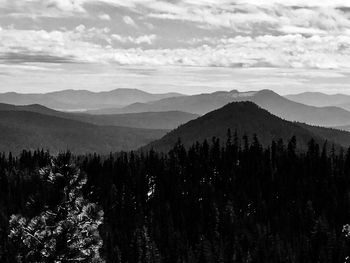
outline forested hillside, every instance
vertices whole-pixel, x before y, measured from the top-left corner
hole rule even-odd
[[[305,124],[297,123],[284,120],[270,113],[264,109],[251,102],[235,102],[227,104],[223,107],[191,121],[170,132],[160,139],[150,143],[145,149],[153,148],[159,151],[168,151],[180,138],[185,147],[189,147],[196,141],[210,140],[214,136],[225,141],[227,128],[238,133],[240,137],[244,135],[251,136],[256,133],[261,142],[264,146],[268,146],[272,140],[277,140],[281,138],[287,140],[293,136],[298,136],[298,149],[306,149],[308,141],[312,138],[322,145],[325,141],[346,147],[350,146],[350,134],[349,132],[326,128],[316,127]]]
[[[123,114],[110,114],[102,115],[104,114],[94,115],[85,113],[69,112],[57,111],[38,104],[19,106],[8,104],[0,103],[0,111],[11,111],[30,112],[67,119],[99,125],[106,126],[117,126],[138,128],[145,129],[174,129],[180,125],[198,117],[199,115],[178,111],[156,112],[147,112]]]
[[[25,111],[0,111],[0,152],[7,152],[11,151],[16,154],[20,153],[24,149],[29,149],[34,150],[38,148],[48,149],[55,154],[61,151],[69,150],[77,154],[96,152],[103,154],[107,154],[115,151],[136,149],[164,135],[167,130],[147,129],[142,129],[126,127],[108,126],[101,126],[74,120]]]
[[[344,262],[350,252],[348,233],[350,220],[350,149],[342,151],[327,150],[331,145],[319,145],[311,139],[305,152],[296,151],[297,138],[293,137],[288,141],[272,141],[267,147],[263,147],[256,136],[239,138],[226,131],[228,138],[222,143],[215,139],[195,144],[187,150],[180,142],[167,154],[160,154],[153,151],[145,153],[119,153],[105,157],[96,155],[74,156],[68,153],[53,157],[44,152],[23,152],[18,158],[8,154],[0,156],[0,262],[7,262],[170,262],[307,262]]]
[[[350,112],[342,108],[336,107],[318,107],[307,105],[290,100],[270,90],[264,90],[245,92],[240,92],[236,90],[226,91],[218,91],[213,93],[190,95],[192,96],[172,97],[146,103],[135,103],[122,108],[106,109],[95,110],[89,112],[94,114],[128,113],[145,112],[150,111],[154,112],[161,111],[183,111],[202,115],[222,107],[229,103],[236,102],[250,101],[254,103],[273,114],[289,121],[294,121],[306,123],[311,125],[328,126],[336,126],[350,124]]]

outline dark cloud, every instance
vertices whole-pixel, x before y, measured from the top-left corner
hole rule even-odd
[[[11,64],[32,63],[75,63],[76,59],[73,57],[62,57],[45,54],[39,53],[30,53],[32,54],[18,53],[10,52],[8,53],[0,53],[0,62],[3,63]]]
[[[339,7],[336,9],[343,11],[345,13],[350,13],[350,7]]]
[[[0,72],[0,76],[10,76],[11,74],[7,72]]]
[[[152,76],[156,74],[159,74],[159,70],[156,68],[125,68],[124,71],[135,74],[146,76]]]

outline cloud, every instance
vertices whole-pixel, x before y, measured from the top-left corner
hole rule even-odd
[[[267,67],[290,68],[320,68],[324,69],[339,68],[350,68],[350,36],[320,36],[306,37],[299,34],[280,36],[274,36],[270,35],[254,37],[245,37],[239,36],[232,38],[199,38],[190,40],[196,45],[185,48],[164,49],[120,48],[112,46],[114,41],[122,43],[129,43],[137,45],[144,44],[150,45],[156,39],[156,35],[145,35],[137,37],[123,36],[115,34],[110,34],[109,28],[88,28],[82,25],[70,31],[58,31],[2,29],[0,33],[0,55],[3,61],[15,63],[28,62],[45,62],[49,59],[53,62],[71,62],[112,63],[123,65],[149,65],[168,66],[172,65],[185,66],[218,67]],[[105,44],[100,43],[95,39],[104,40]]]
[[[154,18],[166,20],[173,20],[186,21],[196,23],[202,28],[204,24],[213,28],[225,28],[235,32],[253,35],[261,35],[268,34],[272,32],[283,34],[288,34],[294,31],[295,33],[316,34],[324,33],[337,34],[342,34],[346,32],[350,29],[349,15],[337,7],[343,7],[343,5],[330,4],[326,9],[325,4],[316,5],[316,1],[312,1],[314,5],[310,3],[306,5],[299,1],[272,1],[261,1],[258,5],[256,1],[216,1],[188,1],[181,1],[179,5],[169,4],[163,4],[158,7],[155,3],[152,5],[148,5],[151,11],[148,16]],[[344,2],[345,6],[350,6],[350,4]]]
[[[1,9],[5,10],[5,15],[9,16],[18,17],[27,17],[34,18],[41,17],[64,17],[71,16],[77,14],[86,14],[86,11],[84,7],[84,0],[30,0],[26,1],[20,0],[0,0],[0,11]]]
[[[111,20],[111,17],[107,14],[101,14],[97,17],[99,17],[99,19],[107,21]]]
[[[348,68],[350,63],[350,1],[340,0],[307,1],[295,0],[177,0],[169,1],[159,0],[28,0],[0,0],[1,16],[11,16],[14,27],[0,30],[0,51],[3,63],[39,62],[46,59],[57,63],[61,58],[64,63],[76,62],[113,63],[129,65],[164,65],[237,67]],[[34,16],[55,16],[55,24],[46,24],[44,19],[39,19],[31,25],[26,26],[27,30],[14,29],[23,27],[23,16],[30,15]],[[109,7],[116,8],[125,24],[119,27],[112,23],[110,15],[106,13]],[[89,27],[78,24],[82,21],[88,25],[92,22],[96,23],[96,18],[103,20],[103,25],[109,22],[108,27]],[[36,30],[42,28],[47,30]]]
[[[124,23],[131,26],[136,27],[137,27],[137,26],[134,20],[129,16],[124,16],[123,19]]]
[[[146,44],[150,45],[153,44],[157,37],[154,34],[150,35],[144,35],[137,37],[126,36],[122,36],[117,34],[112,34],[110,38],[118,42],[125,43],[142,44]]]
[[[307,35],[330,34],[338,35],[350,33],[350,11],[345,10],[350,7],[350,1],[346,0],[253,0],[178,0],[174,1],[158,0],[41,0],[0,0],[1,8],[6,11],[6,15],[21,17],[26,16],[30,17],[43,16],[83,16],[87,18],[96,17],[93,13],[102,9],[103,4],[121,9],[124,23],[137,28],[133,15],[137,13],[140,18],[146,24],[154,19],[187,22],[206,30],[226,29],[228,34],[241,34],[253,36],[271,34],[285,34],[298,33]],[[106,14],[101,14],[99,18],[107,21],[111,18]],[[88,8],[92,4],[95,8]]]
[[[296,26],[283,26],[279,29],[283,32],[287,34],[296,34],[311,35],[327,35],[327,31],[315,28],[311,28]]]
[[[155,26],[151,23],[145,22],[147,23],[144,23],[146,27],[150,30],[154,30],[155,28]]]
[[[9,52],[2,54],[0,52],[0,62],[4,63],[5,64],[11,64],[32,63],[70,63],[74,62],[74,58],[69,56],[65,57],[56,56],[48,54],[42,53],[33,53],[29,54],[25,52],[18,52],[14,53],[10,52]]]
[[[256,4],[265,5],[280,5],[289,6],[310,7],[350,7],[350,5],[349,1],[345,0],[321,0],[323,1],[315,0],[309,0],[307,1],[301,0],[252,0],[238,0],[237,2],[240,4],[253,4],[258,5]],[[197,2],[202,2],[200,1],[194,1]],[[231,1],[226,1],[229,2]]]

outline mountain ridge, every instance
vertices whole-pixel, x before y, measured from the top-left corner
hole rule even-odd
[[[34,112],[24,111],[0,111],[0,132],[2,135],[0,139],[0,152],[10,152],[18,153],[24,149],[36,149],[40,148],[47,149],[51,152],[57,153],[65,150],[69,150],[77,154],[82,154],[90,152],[95,152],[103,154],[124,150],[124,151],[136,149],[160,137],[166,133],[166,130],[142,129],[126,127],[108,126],[100,126],[75,120],[46,115]]]
[[[221,107],[228,103],[242,101],[251,101],[271,112],[271,113],[287,120],[302,122],[313,125],[326,126],[330,127],[345,124],[350,124],[350,112],[342,108],[336,107],[318,107],[306,105],[296,102],[287,99],[270,90],[265,89],[258,91],[238,92],[236,89],[228,92],[223,91],[182,97],[173,97],[147,103],[135,103],[122,108],[114,109],[104,109],[88,112],[93,114],[124,113],[132,113],[152,111],[157,111],[180,110],[196,114],[202,115]]]
[[[0,93],[0,102],[4,103],[17,105],[40,104],[53,109],[78,110],[95,109],[107,107],[121,107],[136,102],[147,102],[169,97],[186,96],[179,93],[163,93],[165,94],[150,93],[137,89],[128,89],[124,88],[122,89],[114,89],[110,91],[94,92],[86,90],[76,90],[70,89],[45,93],[20,93],[14,92]]]
[[[270,113],[252,102],[245,102],[232,102],[219,109],[215,110],[187,123],[168,133],[160,139],[150,143],[142,149],[154,148],[156,150],[167,151],[180,139],[183,144],[187,147],[191,146],[194,142],[198,141],[209,140],[213,137],[217,137],[222,141],[226,140],[227,130],[236,131],[240,137],[246,134],[249,136],[256,134],[261,143],[265,146],[269,146],[272,140],[277,140],[281,138],[285,141],[289,140],[292,136],[296,136],[299,149],[306,149],[309,140],[314,139],[321,144],[327,141],[346,147],[350,146],[350,133],[334,130],[337,136],[334,140],[331,139],[333,130],[325,128],[312,126],[284,120]]]
[[[94,115],[83,113],[62,112],[48,108],[39,104],[20,106],[8,104],[0,103],[0,111],[28,111],[67,119],[80,121],[97,125],[108,126],[117,126],[138,128],[147,129],[173,129],[180,125],[190,120],[198,117],[198,115],[179,111],[163,112],[150,112],[140,113],[122,114],[100,115]]]
[[[295,94],[291,94],[284,96],[286,98],[290,100],[308,105],[312,106],[321,107],[330,106],[334,106],[342,108],[346,110],[350,110],[350,95],[340,93],[332,94],[328,94],[320,92],[303,92],[301,93]]]

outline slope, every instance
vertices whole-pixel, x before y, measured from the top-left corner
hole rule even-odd
[[[179,110],[196,114],[203,114],[218,108],[232,101],[232,99],[229,92],[220,91],[212,93],[205,94],[201,94],[189,96],[177,97],[172,97],[151,102],[147,103],[135,103],[125,107],[121,108],[109,108],[92,111],[89,111],[89,113],[96,114],[106,114],[129,113],[148,112],[171,111],[177,111]]]
[[[326,140],[340,144],[343,146],[349,146],[350,140],[350,133],[346,132],[341,132],[342,138],[338,138],[334,142],[332,130],[324,128],[327,132],[319,133],[317,127],[305,126],[295,123],[287,121],[275,116],[251,102],[233,102],[217,110],[211,112],[199,118],[189,122],[172,131],[159,140],[149,144],[146,148],[153,148],[157,150],[166,151],[172,147],[180,137],[185,146],[189,146],[198,141],[209,140],[214,136],[225,142],[226,138],[227,130],[236,131],[240,138],[245,134],[251,136],[256,133],[260,141],[265,146],[270,144],[272,140],[276,140],[281,138],[286,141],[293,136],[297,136],[298,146],[301,149],[305,149],[307,144],[312,137],[318,142],[322,143]]]
[[[99,125],[109,125],[129,127],[149,129],[168,129],[170,130],[176,128],[176,127],[200,116],[199,115],[185,112],[177,111],[169,111],[165,112],[144,112],[138,113],[116,114],[99,115],[81,114],[76,114],[72,116],[77,119],[87,122]]]
[[[338,107],[319,107],[311,106],[291,101],[283,97],[272,91],[268,90],[264,90],[257,92],[252,96],[247,98],[247,100],[251,101],[275,115],[290,121],[295,121],[310,124],[310,125],[325,126],[329,127],[334,126],[345,124],[350,124],[350,112]]]
[[[93,92],[85,90],[66,90],[42,94],[23,94],[12,92],[4,93],[0,94],[0,102],[17,105],[40,104],[54,109],[75,110],[97,109],[107,107],[118,107],[137,102],[147,102],[161,99],[169,97],[182,96],[182,94],[175,93],[157,94],[153,94],[135,89],[114,89],[116,90],[101,92]]]
[[[17,153],[23,149],[32,149],[41,148],[48,149],[55,154],[59,151],[68,149],[75,153],[84,153],[89,152],[108,153],[112,151],[128,150],[135,149],[165,135],[166,130],[161,130],[139,129],[133,128],[109,126],[99,126],[82,122],[32,112],[20,111],[0,111],[0,151],[11,151]]]
[[[326,106],[337,106],[342,104],[346,104],[350,103],[350,95],[342,94],[327,94],[319,92],[302,92],[304,93],[286,95],[285,98],[289,99],[290,100],[308,105],[321,107]]]
[[[72,113],[57,111],[37,104],[21,106],[17,106],[13,105],[0,103],[0,111],[25,111],[34,112],[47,115],[86,122],[98,125],[117,126],[130,127],[148,129],[173,129],[189,121],[198,117],[199,115],[178,111],[162,112],[149,112],[129,114],[117,114],[95,115],[80,113]]]
[[[204,114],[221,107],[231,102],[246,101],[252,101],[275,115],[291,121],[305,122],[307,124],[323,126],[335,126],[339,125],[350,124],[350,112],[338,107],[318,107],[310,106],[295,102],[287,99],[270,90],[263,90],[255,92],[239,92],[234,90],[229,92],[217,92],[209,94],[204,94],[182,97],[169,98],[147,103],[136,103],[120,109],[96,111],[92,113],[103,113],[112,112],[116,113],[139,112],[156,111],[179,110],[199,114]]]

